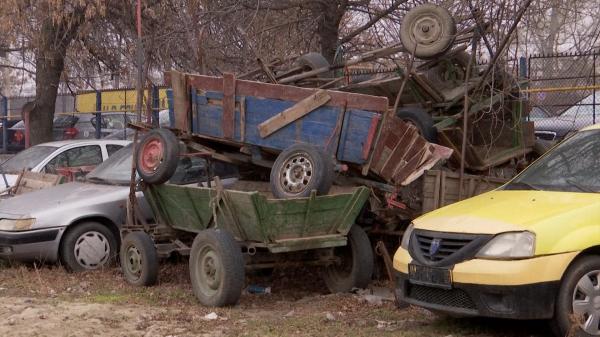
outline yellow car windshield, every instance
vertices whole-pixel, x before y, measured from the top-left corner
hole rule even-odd
[[[577,133],[560,144],[529,167],[506,186],[506,190],[536,190],[582,192],[600,192],[600,130],[590,130]]]

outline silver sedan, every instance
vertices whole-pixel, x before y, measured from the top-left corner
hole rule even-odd
[[[126,203],[129,193],[129,176],[131,169],[131,145],[119,151],[89,174],[85,182],[76,182],[64,184],[18,196],[0,202],[0,257],[22,261],[38,260],[51,263],[59,261],[68,269],[74,271],[99,268],[116,256],[119,236],[119,225],[124,223],[126,214]],[[152,214],[142,197],[141,191],[136,193],[137,198],[145,217],[151,218]]]

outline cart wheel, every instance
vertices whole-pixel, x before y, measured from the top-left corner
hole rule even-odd
[[[304,144],[296,144],[289,147],[278,156],[271,170],[270,179],[270,185],[273,195],[277,198],[309,197],[312,190],[316,190],[319,195],[327,194],[332,185],[333,177],[333,163],[330,156],[320,151],[313,146]]]
[[[322,54],[315,52],[311,52],[301,56],[295,60],[294,65],[297,66],[303,67],[303,71],[309,71],[314,70],[325,67],[329,67],[331,65],[326,58]],[[330,77],[332,72],[325,72],[320,74],[316,75],[316,77],[323,78]]]
[[[454,42],[457,31],[455,21],[449,12],[445,8],[432,4],[424,4],[410,10],[403,19],[400,31],[400,40],[409,53],[413,53],[417,57],[425,59],[433,58],[442,54],[448,50]]]
[[[169,180],[174,173],[178,164],[179,150],[179,142],[173,133],[166,129],[159,128],[151,130],[141,141],[136,152],[136,168],[141,178],[146,182],[150,184],[161,184]]]
[[[430,114],[426,110],[418,108],[409,108],[399,108],[395,115],[406,123],[410,124],[417,128],[420,135],[424,137],[427,141],[435,143],[437,140],[437,131],[434,126],[434,122]]]
[[[156,284],[158,276],[158,259],[156,250],[153,241],[147,233],[139,231],[127,233],[122,242],[120,253],[120,260],[123,273],[128,283],[138,286],[150,286]]]
[[[230,233],[220,229],[208,229],[199,233],[194,240],[191,250],[189,264],[191,280],[194,293],[202,305],[219,307],[236,304],[240,298],[245,279],[245,266],[240,247]]]
[[[364,230],[357,225],[353,225],[348,235],[348,245],[341,247],[334,248],[334,254],[341,259],[341,263],[331,265],[325,268],[323,274],[323,278],[328,288],[332,293],[343,292],[347,292],[355,288],[364,288],[368,286],[372,276],[374,265],[374,257],[370,241]]]

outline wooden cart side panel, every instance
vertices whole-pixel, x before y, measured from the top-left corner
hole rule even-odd
[[[247,193],[226,191],[227,195],[227,201],[233,214],[229,214],[230,218],[225,217],[223,213],[219,213],[219,226],[226,229],[232,233],[235,237],[244,241],[249,241],[262,242],[267,241],[268,233],[264,232],[260,225],[262,220],[257,207],[257,198],[263,197],[257,192],[251,192]]]
[[[270,216],[264,219],[264,226],[270,228],[272,235],[272,242],[289,239],[304,238],[327,235],[332,233],[346,235],[356,219],[368,197],[370,191],[364,187],[359,187],[351,194],[341,194],[316,197],[314,201],[309,203],[309,198],[284,200],[266,199],[265,209]]]
[[[166,224],[174,228],[194,232],[198,232],[208,227],[212,218],[212,210],[209,205],[216,192],[207,189],[164,184],[162,185],[152,185],[147,187],[144,192],[145,197],[151,200],[149,203],[154,213]]]
[[[379,123],[380,115],[368,111],[355,109],[347,111],[344,120],[341,132],[339,146],[337,152],[337,157],[339,160],[357,164],[363,164],[367,161],[374,135],[373,127],[373,123]],[[365,153],[365,147],[369,149]]]
[[[314,145],[327,153],[333,154],[337,151],[338,159],[347,162],[361,164],[365,162],[364,153],[364,147],[368,145],[370,130],[367,126],[378,120],[379,114],[372,112],[354,109],[346,111],[344,116],[346,120],[343,124],[343,130],[337,131],[341,126],[339,122],[343,109],[339,107],[323,106],[278,130],[267,137],[261,137],[258,126],[266,120],[295,105],[295,102],[253,97],[238,97],[234,117],[234,133],[233,140],[272,149],[282,150],[296,143],[306,143]],[[193,132],[202,135],[221,138],[225,136],[223,128],[222,94],[215,92],[207,92],[195,97],[194,101],[197,118],[194,119]],[[239,109],[244,102],[244,124],[241,123],[242,114]],[[340,139],[345,140],[340,148]]]
[[[426,213],[451,204],[460,201],[459,196],[460,177],[458,173],[436,170],[428,170],[424,175],[422,192],[423,196],[422,213]],[[463,180],[463,199],[465,199],[490,191],[499,187],[506,183],[508,179],[465,174]]]
[[[297,102],[313,94],[318,89],[303,88],[286,85],[271,84],[244,80],[237,80],[235,85],[236,89],[236,95],[243,96],[249,96],[283,100]],[[328,105],[341,107],[345,106],[349,109],[356,109],[372,111],[383,113],[388,109],[388,98],[382,97],[328,90],[327,93],[331,96],[331,100]],[[185,74],[189,85],[204,91],[223,91],[223,79],[219,77]]]

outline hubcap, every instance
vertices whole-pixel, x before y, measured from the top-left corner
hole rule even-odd
[[[153,173],[159,167],[163,160],[163,146],[162,142],[158,139],[152,139],[147,142],[143,145],[140,166],[143,171],[149,173]]]
[[[129,273],[133,276],[137,278],[141,277],[142,269],[142,255],[138,249],[138,248],[134,246],[129,246],[126,251],[126,259],[125,263]]]
[[[94,231],[83,233],[76,241],[74,248],[74,255],[77,262],[86,269],[95,269],[100,267],[106,263],[110,256],[110,246],[106,237],[101,233]]]
[[[217,253],[209,245],[200,250],[197,262],[196,275],[198,280],[200,281],[198,285],[204,295],[211,296],[216,294],[220,287],[222,275],[222,267],[220,259]]]
[[[600,270],[595,270],[586,274],[580,279],[576,285],[573,293],[572,308],[578,322],[582,330],[591,335],[600,336],[600,286],[599,282],[600,274]]]
[[[429,45],[433,44],[439,40],[443,36],[442,27],[440,24],[440,21],[438,17],[432,14],[426,14],[418,18],[412,23],[410,31],[412,32],[412,36],[415,42],[419,45]]]
[[[281,186],[285,192],[292,194],[298,194],[306,190],[313,176],[313,164],[310,156],[303,153],[299,153],[289,158],[284,164],[279,175]]]

